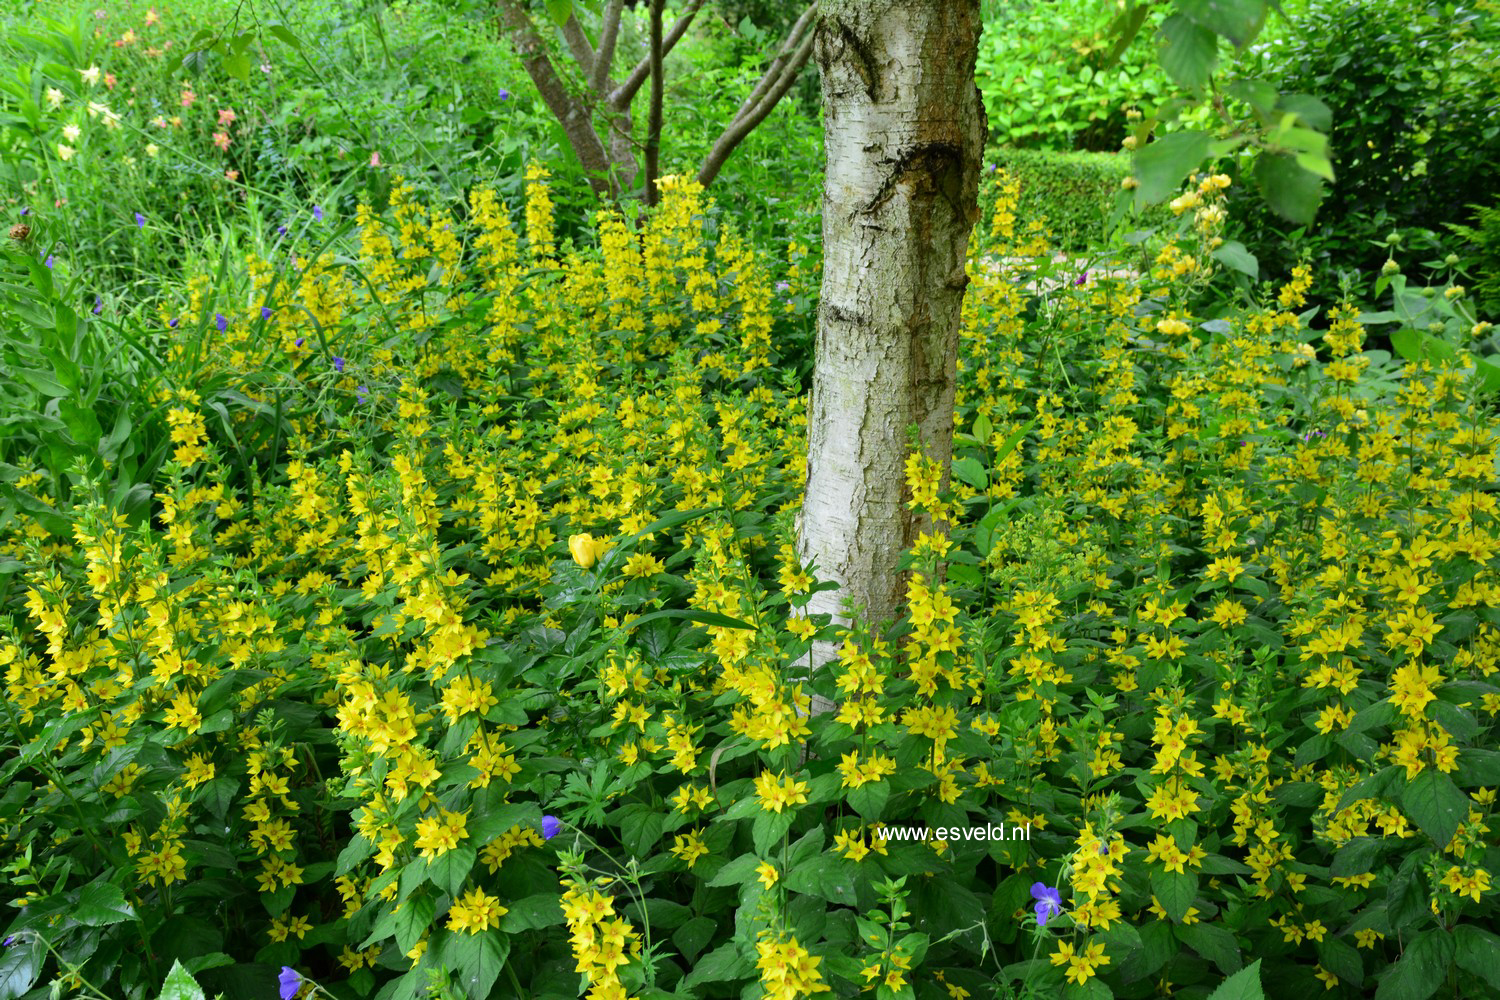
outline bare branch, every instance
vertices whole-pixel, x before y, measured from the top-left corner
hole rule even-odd
[[[582,27],[575,15],[571,14],[561,29],[564,39],[575,61],[587,79],[595,70],[596,60],[594,49]]]
[[[705,159],[698,175],[698,181],[706,187],[711,184],[733,151],[770,113],[793,84],[811,56],[817,32],[813,31],[808,34],[790,60],[783,65],[779,76],[769,90],[751,110],[737,117],[723,132]]]
[[[789,59],[794,57],[802,41],[801,34],[812,21],[817,9],[817,4],[812,2],[792,27],[782,45],[761,79],[734,115],[732,121],[737,121],[753,109],[775,85],[779,81],[781,72]]]
[[[589,82],[594,93],[602,96],[608,91],[609,75],[614,59],[620,26],[624,0],[610,0],[604,12],[599,44]]]
[[[650,75],[651,59],[649,55],[637,63],[626,80],[609,95],[609,102],[617,108],[627,106]],[[686,32],[688,27],[698,11],[702,7],[704,0],[690,0],[688,7],[665,36],[663,46],[663,59],[671,52],[675,45]]]
[[[562,126],[589,179],[590,186],[600,198],[614,197],[609,165],[602,141],[593,127],[588,109],[571,97],[547,54],[545,45],[520,0],[497,0],[500,24],[509,33],[515,52],[554,116]]]

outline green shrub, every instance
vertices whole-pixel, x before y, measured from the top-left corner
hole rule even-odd
[[[991,161],[997,170],[1005,170],[1021,181],[1018,217],[1027,223],[1045,217],[1048,229],[1063,249],[1077,251],[1104,243],[1109,235],[1109,221],[1115,197],[1130,169],[1129,158],[1113,153],[1079,152],[1060,152],[1005,148],[993,152]],[[1166,208],[1159,206],[1148,211],[1142,224],[1154,225],[1168,220]]]
[[[1475,213],[1473,226],[1451,224],[1447,227],[1465,241],[1462,254],[1472,279],[1471,291],[1479,316],[1491,318],[1500,317],[1500,201],[1487,207],[1473,206]]]
[[[1323,204],[1316,230],[1290,232],[1262,206],[1247,201],[1235,207],[1239,237],[1257,256],[1270,274],[1285,273],[1301,254],[1314,256],[1323,276],[1312,297],[1326,301],[1333,299],[1337,272],[1375,272],[1386,257],[1375,241],[1396,230],[1408,244],[1451,223],[1466,223],[1474,190],[1485,190],[1500,164],[1500,124],[1493,115],[1494,94],[1500,90],[1500,20],[1466,5],[1441,8],[1412,0],[1376,5],[1320,1],[1308,4],[1285,36],[1251,55],[1283,92],[1314,94],[1331,109],[1331,149],[1336,177]]]
[[[1153,105],[1167,92],[1167,83],[1152,47],[1153,29],[1148,25],[1116,62],[1108,59],[1115,40],[1108,30],[1114,11],[1074,0],[1059,2],[986,4],[976,75],[986,108],[991,138],[995,142],[1031,148],[1109,151],[1117,148],[1125,126],[1124,110],[1131,105]]]

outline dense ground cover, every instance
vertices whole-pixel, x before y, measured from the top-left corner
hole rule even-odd
[[[799,614],[818,578],[791,546],[806,456],[804,381],[820,263],[794,223],[724,207],[677,179],[656,214],[567,213],[540,157],[448,190],[418,169],[383,186],[285,187],[272,215],[226,199],[229,226],[206,250],[185,221],[173,244],[147,210],[120,225],[38,205],[5,249],[6,437],[0,441],[0,665],[5,669],[0,841],[6,900],[0,995],[194,996],[187,971],[212,995],[796,997],[1209,996],[1295,996],[1482,996],[1500,972],[1494,895],[1500,590],[1496,583],[1495,338],[1445,268],[1428,288],[1393,265],[1376,286],[1391,308],[1307,309],[1311,270],[1259,286],[1223,230],[1228,176],[1196,176],[1158,230],[1058,265],[1008,174],[994,175],[969,266],[953,475],[912,454],[910,496],[939,526],[911,552],[908,615],[890,631],[846,630]],[[83,58],[57,115],[106,143],[119,134],[88,114]],[[834,644],[834,662],[813,668],[816,641]],[[1028,836],[973,840],[992,825]]]

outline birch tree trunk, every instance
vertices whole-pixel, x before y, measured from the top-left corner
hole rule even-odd
[[[924,448],[946,468],[951,458],[957,353],[968,241],[978,215],[977,194],[986,124],[974,76],[981,20],[979,0],[820,0],[815,59],[821,70],[825,119],[826,175],[823,203],[824,267],[809,422],[808,474],[799,530],[800,554],[819,578],[839,582],[840,590],[815,594],[810,610],[847,621],[842,605],[857,604],[869,624],[898,617],[905,593],[897,562],[924,526],[908,507],[904,471],[909,425],[917,425]]]

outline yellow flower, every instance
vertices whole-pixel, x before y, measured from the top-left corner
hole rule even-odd
[[[762,809],[780,814],[786,806],[803,804],[807,803],[806,792],[809,785],[791,778],[783,778],[764,770],[755,782],[757,795]]]
[[[671,852],[677,856],[691,869],[699,858],[710,852],[697,831],[691,831],[686,834],[676,836]]]
[[[473,935],[488,929],[498,927],[501,919],[509,910],[500,905],[497,897],[489,896],[481,888],[472,889],[453,904],[449,911],[448,928],[455,931],[461,930]]]
[[[768,891],[779,880],[779,874],[775,866],[769,862],[763,861],[756,869],[757,878]]]
[[[587,569],[593,566],[599,557],[606,549],[605,545],[601,540],[597,540],[589,533],[570,535],[568,542],[569,550],[575,562],[583,568]]]

